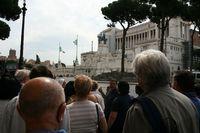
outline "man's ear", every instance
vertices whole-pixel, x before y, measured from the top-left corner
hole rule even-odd
[[[57,120],[59,123],[63,120],[66,107],[66,103],[63,103],[63,105],[62,103],[58,109],[57,114]]]

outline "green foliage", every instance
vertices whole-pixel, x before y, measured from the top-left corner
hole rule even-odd
[[[161,20],[161,19],[165,18],[169,20],[172,18],[174,18],[181,15],[181,14],[183,7],[183,3],[179,0],[150,0],[148,1],[151,5],[151,11],[150,20],[155,23],[159,25]]]
[[[189,4],[187,2],[185,5],[185,9],[183,15],[182,13],[182,17],[186,20],[191,22],[196,26],[199,31],[200,29],[200,9],[199,11],[200,7],[200,0],[188,0]]]
[[[119,1],[115,1],[109,4],[108,5],[108,6],[101,8],[102,14],[103,14],[105,19],[110,20],[111,20],[111,24],[107,25],[110,27],[113,27],[115,23],[120,23],[123,29],[122,48],[121,68],[121,73],[125,72],[124,71],[124,67],[125,49],[125,39],[127,31],[129,28],[137,23],[142,21],[146,19],[149,14],[149,6],[148,4],[144,4],[140,2],[137,0],[117,0]]]
[[[2,18],[9,21],[9,20],[13,20],[14,21],[18,19],[20,17],[21,9],[18,5],[18,0],[0,0],[0,18]],[[0,20],[0,39],[4,40],[5,39],[9,37],[10,29],[8,25],[4,22]]]
[[[139,3],[139,1],[133,0],[117,0],[119,1],[115,1],[109,4],[108,5],[108,6],[101,8],[102,14],[103,14],[105,19],[110,20],[115,23],[120,22],[118,23],[123,24],[127,23],[127,25],[131,26],[136,24],[137,21],[141,21],[146,19],[148,15],[149,11],[149,6],[145,4]]]
[[[168,26],[169,22],[171,19],[181,15],[182,12],[184,8],[182,0],[140,0],[140,1],[148,4],[151,5],[151,10],[150,8],[151,13],[149,17],[149,18],[152,22],[156,23],[159,29],[161,29],[161,34],[160,47],[160,51],[165,52],[163,48],[164,42],[164,37],[166,29]]]
[[[20,7],[18,5],[18,0],[0,0],[0,17],[5,19],[8,20],[13,20],[13,21],[18,19],[20,15],[21,11]]]
[[[4,40],[9,37],[10,29],[10,28],[5,22],[1,21],[0,22],[0,39],[3,40]]]
[[[191,35],[191,44],[192,48],[191,49],[192,57],[197,55],[195,55],[195,49],[193,52],[193,47],[194,39],[193,41],[194,37],[193,39],[196,29],[199,31],[200,34],[200,9],[199,11],[200,7],[200,0],[185,0],[184,9],[184,11],[181,16],[184,20],[189,21],[194,25],[194,27],[193,31]],[[200,64],[198,62],[194,63],[193,64],[191,63],[190,65],[191,71],[193,68],[199,70],[199,66]],[[193,57],[192,59],[191,57],[191,62],[192,62]]]

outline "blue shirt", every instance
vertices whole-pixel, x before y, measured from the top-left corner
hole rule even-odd
[[[188,93],[184,93],[189,99],[190,97],[190,99],[193,103],[197,109],[199,113],[199,117],[200,115],[200,100],[197,96],[195,92],[186,92]]]

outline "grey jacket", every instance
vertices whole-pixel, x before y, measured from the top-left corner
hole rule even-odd
[[[155,89],[150,92],[143,95],[151,99],[154,103],[160,112],[163,120],[166,126],[169,133],[199,133],[199,123],[198,119],[197,114],[198,113],[195,107],[189,98],[173,89],[169,88],[168,86],[164,87]],[[135,104],[128,110],[127,114],[126,119],[124,124],[123,133],[152,133],[152,129],[145,116],[140,105],[139,104]]]

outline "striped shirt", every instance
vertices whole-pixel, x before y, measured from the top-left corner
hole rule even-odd
[[[85,101],[77,101],[72,103],[68,105],[67,106],[68,111],[69,109],[70,129],[71,133],[96,133],[97,125],[97,113],[95,103],[88,100],[83,100]],[[98,105],[99,117],[100,119],[105,116],[104,115],[103,111],[100,106],[101,105],[97,104]]]

